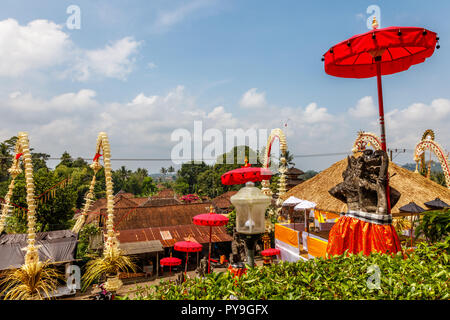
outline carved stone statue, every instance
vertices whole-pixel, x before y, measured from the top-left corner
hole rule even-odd
[[[342,174],[344,181],[329,190],[329,193],[336,198],[348,204],[349,211],[358,211],[380,215],[387,215],[387,204],[386,189],[388,170],[388,157],[385,151],[380,150],[374,151],[369,149],[364,151],[362,156],[356,158],[352,156],[348,158],[347,167]],[[400,193],[395,189],[390,186],[390,204],[392,208],[398,201],[400,197]]]
[[[232,253],[230,255],[230,263],[234,263],[241,262],[245,261],[246,257],[246,253],[245,242],[240,239],[238,234],[235,229],[233,232],[233,239],[231,245],[232,249]]]
[[[362,155],[356,158],[352,156],[347,158],[347,167],[342,174],[344,181],[329,190],[331,195],[347,204],[348,210],[333,226],[329,234],[327,249],[327,253],[331,255],[340,255],[347,251],[352,254],[361,253],[368,255],[372,252],[391,253],[401,252],[401,248],[397,233],[392,225],[392,217],[388,211],[387,193],[388,171],[389,160],[386,152],[379,150],[365,150]],[[389,191],[390,207],[394,207],[400,197],[400,193],[390,186]]]
[[[185,276],[183,272],[180,272],[177,276],[176,280],[176,284],[179,285],[183,284],[183,283],[185,280]]]
[[[203,277],[204,275],[208,273],[208,259],[205,255],[200,261],[199,265],[196,270],[196,274],[197,273],[199,277]],[[213,267],[211,265],[211,272],[213,271]]]

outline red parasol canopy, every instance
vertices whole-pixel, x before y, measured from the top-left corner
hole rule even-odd
[[[278,249],[272,248],[268,248],[270,249],[266,249],[262,251],[261,250],[261,255],[266,256],[273,256],[278,255],[280,254],[280,250]]]
[[[167,258],[162,258],[160,261],[160,265],[163,266],[174,266],[181,265],[181,259],[174,257],[165,257]]]
[[[193,217],[193,222],[195,225],[206,226],[222,226],[227,224],[229,220],[230,219],[220,214],[217,214],[211,210],[209,213],[201,214],[197,215]]]
[[[375,29],[366,33],[354,36],[334,46],[324,54],[325,68],[325,72],[333,76],[348,78],[366,78],[376,76],[377,74],[375,56],[381,56],[381,75],[387,75],[396,73],[407,70],[410,66],[424,62],[429,57],[433,54],[436,44],[439,39],[436,33],[419,27],[389,27],[381,29]]]
[[[222,184],[226,185],[243,184],[250,181],[255,182],[264,180],[268,180],[272,177],[272,173],[268,168],[257,167],[245,166],[240,168],[229,171],[223,174],[221,177]]]
[[[174,246],[174,250],[179,251],[186,252],[185,272],[186,274],[187,270],[188,256],[189,252],[199,252],[203,249],[202,245],[196,242],[190,241],[178,241],[180,242],[176,242]]]
[[[202,250],[203,246],[200,244],[196,242],[190,241],[178,241],[180,242],[176,242],[174,246],[174,250],[184,252],[198,252]]]
[[[212,227],[215,226],[222,226],[227,224],[229,220],[230,219],[220,214],[216,214],[213,210],[213,209],[212,205],[210,208],[210,212],[205,214],[200,214],[193,217],[193,222],[195,225],[208,226],[210,227],[209,247],[208,262],[208,273],[210,272],[211,252],[211,243]]]

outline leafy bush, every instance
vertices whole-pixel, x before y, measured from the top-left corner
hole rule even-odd
[[[419,244],[417,250],[404,254],[391,255],[374,253],[368,256],[361,255],[347,255],[335,256],[328,259],[319,258],[312,260],[293,263],[283,262],[267,267],[258,267],[248,270],[247,274],[239,278],[234,278],[228,273],[212,273],[203,278],[190,278],[180,286],[170,281],[162,281],[159,285],[140,287],[135,299],[177,300],[190,299],[207,299],[218,300],[227,299],[254,300],[269,299],[274,300],[279,299],[288,300],[309,299],[313,300],[324,299],[386,299],[390,300],[403,299],[450,299],[449,285],[450,271],[449,265],[450,237],[444,242],[431,246],[424,243]],[[380,271],[379,288],[369,288],[367,281],[373,274],[369,270],[374,268]]]
[[[450,209],[441,210],[426,212],[422,218],[419,225],[416,230],[417,237],[423,234],[427,240],[432,243],[439,241],[450,235]]]

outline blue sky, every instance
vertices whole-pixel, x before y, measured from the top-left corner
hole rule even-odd
[[[66,150],[75,156],[90,157],[93,152],[97,131],[105,130],[110,136],[113,156],[120,158],[169,157],[174,142],[170,140],[171,132],[179,128],[192,129],[194,119],[204,121],[205,126],[222,130],[229,128],[276,128],[287,122],[288,147],[296,155],[324,153],[349,152],[359,129],[378,133],[376,84],[375,79],[350,79],[334,78],[324,73],[321,56],[330,46],[355,34],[366,32],[367,8],[371,5],[378,5],[381,11],[381,28],[393,25],[425,27],[439,34],[442,48],[424,63],[413,67],[408,71],[383,78],[388,147],[413,149],[424,130],[430,128],[436,130],[438,142],[449,149],[450,130],[447,125],[450,115],[448,40],[450,27],[448,1],[433,1],[433,5],[422,1],[228,1],[210,0],[164,1],[16,1],[2,1],[0,8],[0,71],[0,106],[2,113],[0,136],[2,140],[21,131],[28,131],[33,148],[56,157]],[[296,159],[297,168],[322,170],[343,156]],[[75,4],[81,9],[81,29],[68,30],[66,8]],[[138,165],[154,172],[171,163],[146,162]],[[412,162],[412,152],[395,158],[399,163]],[[138,164],[115,162],[115,166],[124,164],[135,168]]]

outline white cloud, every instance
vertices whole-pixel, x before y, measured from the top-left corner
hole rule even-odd
[[[97,75],[112,78],[116,78],[122,80],[126,79],[127,75],[132,72],[135,61],[135,56],[141,43],[135,40],[131,37],[126,37],[105,46],[105,48],[94,50],[88,50],[82,53],[78,63],[74,66],[73,70],[75,74],[75,78],[80,81],[84,81],[92,77],[92,75]]]
[[[155,63],[151,62],[150,61],[147,65],[148,68],[152,70],[153,69],[157,68],[157,65]]]
[[[78,81],[85,81],[94,77],[114,78],[124,80],[132,72],[135,62],[135,57],[142,42],[135,40],[131,37],[125,37],[106,45],[101,49],[85,50],[76,46],[71,40],[69,35],[62,30],[62,26],[47,20],[34,20],[22,26],[14,19],[0,20],[0,77],[20,77],[27,76],[36,71],[46,72],[57,67],[59,76],[63,78],[70,77]]]
[[[32,93],[22,93],[18,91],[9,94],[9,98],[6,102],[6,107],[8,107],[10,112],[25,112],[34,116],[38,113],[45,113],[45,115],[50,115],[47,113],[60,112],[66,113],[68,112],[81,111],[86,108],[90,107],[94,107],[99,104],[94,99],[96,95],[95,91],[87,89],[83,89],[75,93],[67,93],[56,96],[48,100],[33,97]]]
[[[217,1],[209,0],[191,0],[184,4],[179,6],[172,10],[168,10],[163,12],[159,12],[155,21],[154,26],[155,30],[160,32],[164,31],[186,19],[189,16],[203,8],[213,5]]]
[[[352,117],[357,118],[366,118],[375,116],[377,113],[373,100],[371,96],[365,96],[359,100],[357,104],[354,108],[350,108],[348,112]]]
[[[60,64],[67,59],[67,54],[70,50],[72,44],[68,36],[65,32],[61,31],[62,27],[50,21],[44,20],[35,20],[22,27],[15,19],[7,19],[0,21],[0,76],[14,77],[23,76],[27,71],[46,68]]]
[[[304,119],[307,123],[311,123],[326,122],[332,120],[333,117],[328,113],[326,108],[318,108],[317,104],[315,103],[310,103],[305,109],[304,113],[303,114]]]
[[[405,147],[413,149],[420,139],[423,132],[427,129],[433,129],[436,133],[436,140],[446,148],[450,148],[448,142],[450,139],[450,127],[447,125],[450,120],[450,99],[433,99],[430,104],[420,103],[415,103],[403,109],[395,109],[385,114],[386,122],[386,128],[388,143],[390,142],[396,147]],[[373,121],[372,125],[377,125]]]
[[[242,97],[239,102],[241,107],[248,108],[257,108],[265,106],[267,103],[265,96],[265,92],[258,93],[256,88],[251,88],[251,89],[244,93]]]
[[[171,133],[178,128],[186,129],[193,133],[193,121],[202,121],[204,131],[210,128],[218,128],[225,136],[225,129],[250,128],[269,130],[281,127],[287,135],[288,149],[294,154],[298,155],[343,152],[349,152],[359,129],[379,133],[377,117],[354,119],[348,116],[348,111],[344,110],[338,114],[330,114],[327,108],[313,102],[305,106],[291,107],[277,107],[273,105],[266,107],[263,112],[255,112],[239,116],[235,114],[225,105],[218,105],[208,109],[199,106],[196,98],[189,94],[184,86],[178,86],[165,93],[140,93],[125,102],[103,102],[98,100],[95,91],[88,89],[65,93],[48,98],[38,97],[29,93],[12,92],[4,97],[0,96],[0,112],[6,116],[0,118],[0,142],[20,131],[29,131],[32,146],[35,150],[48,153],[57,157],[67,150],[73,156],[91,156],[94,151],[97,134],[101,131],[108,132],[114,158],[160,158],[169,157],[171,148],[176,144],[170,140]],[[428,104],[417,103],[390,111],[386,114],[388,147],[413,149],[424,131],[429,128],[435,130],[437,139],[444,147],[449,148],[450,128],[446,125],[450,119],[450,99],[435,99]],[[316,170],[325,168],[335,161],[342,159],[344,155],[332,157],[295,158],[298,168]],[[142,166],[154,171],[170,163],[116,162],[112,165]],[[282,126],[287,121],[288,127]],[[405,161],[412,162],[412,158]]]

